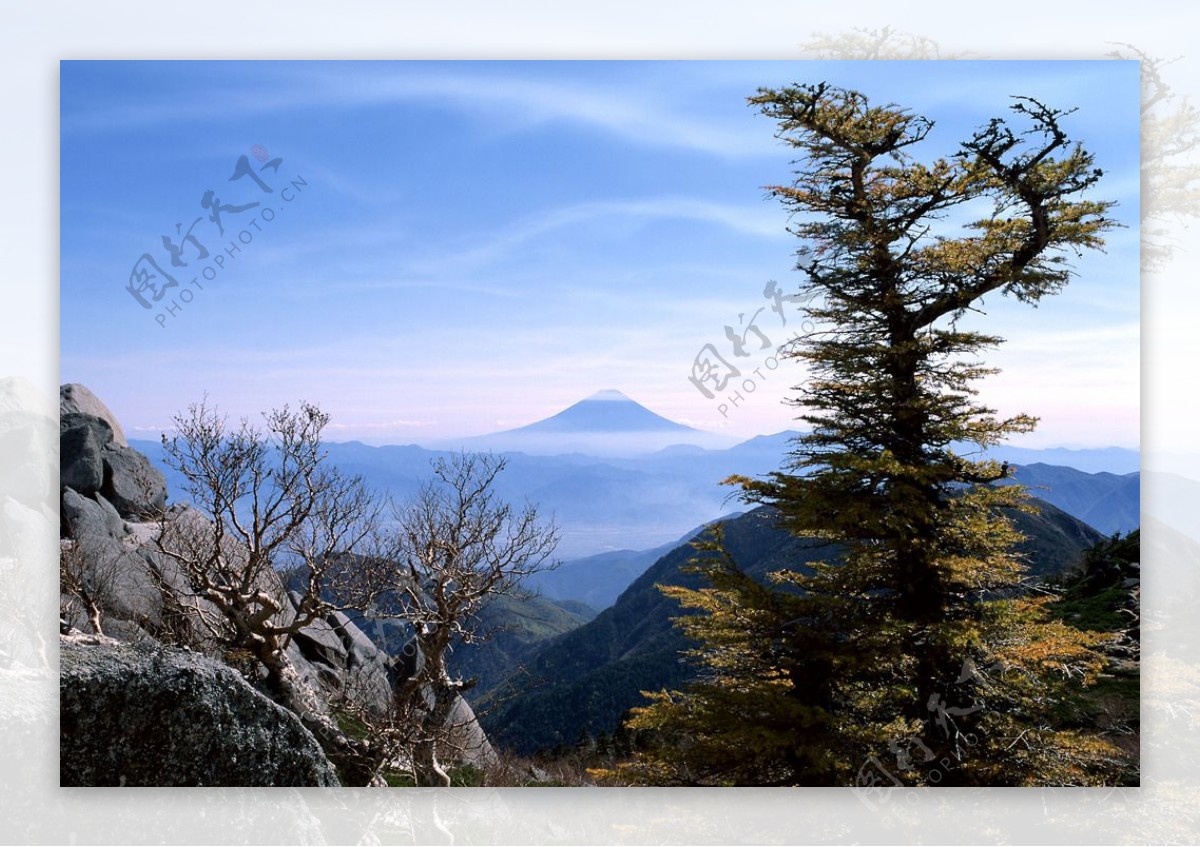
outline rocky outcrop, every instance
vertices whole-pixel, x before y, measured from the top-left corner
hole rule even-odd
[[[389,704],[391,688],[390,657],[371,643],[354,624],[336,612],[323,619],[318,619],[294,636],[286,654],[304,681],[328,702],[348,695],[359,704],[381,711]],[[294,614],[295,598],[291,597],[293,605],[291,610]]]
[[[86,494],[93,494],[99,491],[104,481],[104,465],[101,451],[103,446],[97,435],[106,435],[110,444],[113,432],[99,419],[76,415],[70,421],[64,416],[60,424],[60,480],[62,485]],[[89,426],[89,420],[95,424]]]
[[[106,405],[85,386],[81,384],[65,384],[60,387],[60,414],[64,416],[77,413],[95,417],[107,423],[112,433],[112,440],[117,446],[124,447],[129,446],[120,423]]]
[[[60,542],[65,552],[76,548],[86,561],[80,563],[90,584],[102,600],[106,620],[115,623],[125,631],[134,632],[125,623],[136,625],[155,625],[161,622],[161,596],[149,579],[147,557],[155,555],[149,548],[141,546],[130,530],[130,526],[100,493],[88,498],[68,487],[62,491],[60,518],[66,538]],[[82,620],[77,617],[68,619],[67,623],[83,628]]]
[[[62,516],[64,523],[70,530],[69,534],[73,537],[110,538],[120,538],[127,534],[127,527],[117,510],[101,495],[97,493],[92,497],[85,497],[71,487],[65,487],[62,496]]]
[[[166,484],[163,475],[139,452],[118,441],[113,421],[93,414],[69,410],[69,406],[63,405],[60,418],[60,480],[62,485],[86,496],[101,494],[115,507],[122,517],[133,519],[154,517],[164,509],[166,501]]]
[[[64,637],[61,644],[60,707],[60,785],[71,786],[338,786],[337,776],[317,742],[296,716],[264,697],[229,667],[181,649],[82,645]]]
[[[101,491],[112,503],[123,517],[152,517],[162,512],[166,501],[166,484],[162,473],[155,468],[144,455],[128,447],[118,448],[103,451],[104,481]]]
[[[203,514],[185,505],[167,506],[164,476],[140,453],[128,446],[113,414],[84,386],[66,385],[60,395],[61,543],[64,554],[82,556],[93,588],[104,591],[104,638],[93,638],[89,654],[79,643],[78,631],[91,629],[79,609],[60,622],[68,637],[63,651],[63,784],[204,785],[330,784],[269,746],[273,726],[292,744],[296,727],[309,733],[294,715],[261,695],[237,672],[201,652],[221,659],[227,646],[212,639],[202,619],[223,620],[208,600],[194,596],[177,564],[158,550],[159,515],[175,526],[209,521]],[[315,711],[331,721],[335,705],[347,699],[380,714],[388,709],[397,672],[405,672],[348,617],[336,611],[307,625],[291,638],[285,654]],[[492,748],[466,701],[459,700],[452,718],[456,730],[452,745],[466,761],[482,765],[494,759]],[[293,620],[300,601],[270,569],[258,577],[255,587],[277,599],[281,623]],[[257,721],[251,714],[265,703],[293,719],[295,725],[280,723],[277,715]],[[204,772],[204,758],[217,759],[226,755],[235,757],[229,768]],[[232,679],[238,685],[232,701],[221,700],[215,693]],[[258,745],[256,753],[241,756],[237,739]],[[155,712],[166,732],[155,734]],[[198,652],[163,646],[185,644]],[[68,760],[78,752],[80,764]]]

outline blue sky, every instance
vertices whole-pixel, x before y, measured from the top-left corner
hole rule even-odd
[[[762,295],[769,279],[789,294],[799,286],[786,216],[762,186],[788,181],[791,155],[744,99],[759,87],[825,80],[909,107],[937,121],[922,157],[944,154],[1019,94],[1079,110],[1066,121],[1069,131],[1092,149],[1107,174],[1099,189],[1129,228],[1112,232],[1107,253],[1083,256],[1069,290],[1034,309],[998,299],[987,301],[985,326],[1009,341],[986,358],[1004,371],[982,385],[982,397],[1003,412],[1039,414],[1043,425],[1024,445],[1135,446],[1138,442],[1138,70],[1131,62],[212,62],[65,62],[61,74],[61,379],[90,385],[115,411],[131,437],[154,437],[177,411],[204,394],[236,416],[307,398],[332,413],[331,439],[405,444],[489,432],[533,422],[601,389],[616,388],[674,420],[741,438],[790,428],[795,413],[781,402],[804,374],[794,362],[771,369],[760,351],[734,359],[723,328],[751,318],[775,344],[801,322],[793,313],[786,328]],[[709,343],[738,365],[755,390],[706,398],[688,379],[693,359]],[[125,288],[143,253],[179,283],[147,310]],[[223,235],[200,201],[210,189],[222,207]],[[181,267],[171,267],[163,235],[182,245]],[[269,193],[248,174],[230,181],[242,156]]]

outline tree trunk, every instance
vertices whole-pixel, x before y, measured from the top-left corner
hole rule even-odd
[[[437,737],[430,738],[426,737],[414,745],[412,767],[414,779],[417,785],[423,787],[448,787],[452,784],[450,777],[441,766],[437,759]]]
[[[100,636],[104,636],[101,620],[102,616],[102,611],[97,603],[89,601],[87,604],[88,620],[93,633]]]
[[[286,656],[281,651],[268,651],[258,656],[267,670],[266,685],[274,700],[297,715],[303,724],[314,736],[330,761],[337,769],[341,781],[347,786],[370,786],[383,784],[378,772],[380,764],[370,753],[368,742],[355,740],[346,735],[324,711],[311,690],[305,685]]]
[[[441,677],[430,684],[427,691],[420,692],[416,695],[432,700],[421,723],[421,736],[414,745],[412,762],[415,781],[421,786],[435,786],[449,787],[452,781],[438,760],[439,748],[446,748],[450,746],[453,729],[449,722],[458,693],[442,670]]]

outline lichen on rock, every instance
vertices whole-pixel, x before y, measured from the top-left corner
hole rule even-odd
[[[64,786],[338,786],[337,775],[314,737],[293,714],[261,694],[229,667],[186,650],[161,647],[94,645],[64,637],[61,643],[60,708],[60,784]]]

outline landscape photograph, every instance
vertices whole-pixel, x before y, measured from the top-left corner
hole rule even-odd
[[[60,782],[61,786],[590,787],[845,787],[875,810],[899,789],[945,787],[1129,787],[1141,785],[1140,71],[1137,61],[808,61],[62,61],[60,68]]]

